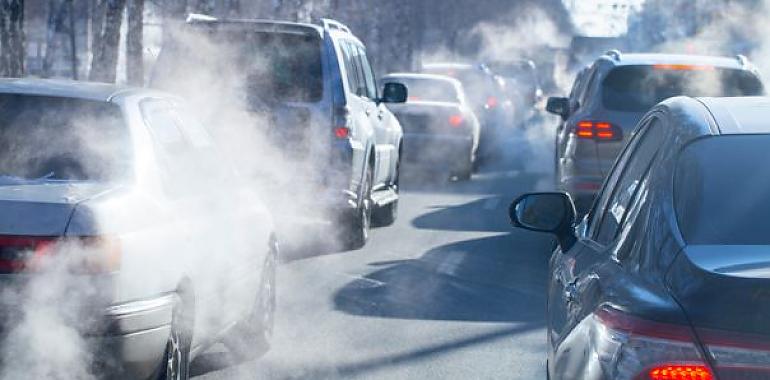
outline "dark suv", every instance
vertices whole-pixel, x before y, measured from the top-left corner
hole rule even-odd
[[[332,20],[322,20],[322,25],[258,20],[228,20],[192,15],[186,23],[175,30],[164,45],[153,76],[153,85],[206,101],[213,97],[209,91],[231,90],[249,111],[266,119],[269,129],[266,133],[272,145],[281,147],[288,158],[311,168],[310,173],[281,173],[298,177],[288,188],[279,190],[289,192],[312,190],[312,206],[319,205],[323,215],[340,222],[344,242],[350,249],[365,245],[371,219],[382,225],[391,224],[396,218],[398,199],[398,174],[403,133],[400,124],[384,104],[405,102],[407,89],[401,84],[388,84],[381,95],[376,86],[376,80],[364,46],[344,25]],[[210,81],[201,83],[201,77],[209,77]]]
[[[557,188],[567,191],[574,199],[580,212],[586,211],[608,172],[622,148],[631,136],[631,132],[643,115],[656,104],[665,99],[680,95],[726,97],[760,95],[764,93],[764,88],[756,69],[742,55],[734,58],[685,55],[655,54],[622,54],[617,51],[611,51],[600,57],[579,75],[570,98],[548,98],[547,110],[562,117],[564,121],[557,130],[555,159]]]

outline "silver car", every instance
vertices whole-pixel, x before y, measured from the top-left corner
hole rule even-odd
[[[383,84],[398,83],[407,86],[409,95],[407,103],[387,105],[396,116],[404,129],[404,160],[410,164],[438,168],[446,168],[459,179],[466,180],[471,177],[476,161],[480,135],[480,124],[467,100],[461,82],[453,78],[439,75],[408,73],[391,73],[382,79]]]
[[[271,217],[255,194],[223,162],[204,128],[193,119],[180,100],[158,92],[141,89],[124,89],[110,85],[38,80],[4,80],[0,82],[0,309],[3,316],[3,344],[28,348],[13,351],[21,357],[3,357],[4,371],[40,348],[39,365],[46,365],[45,348],[25,341],[25,337],[45,331],[40,340],[49,346],[65,344],[60,336],[46,340],[57,330],[76,331],[66,344],[88,350],[77,362],[87,362],[83,371],[111,377],[176,379],[189,377],[189,360],[213,343],[221,340],[244,355],[265,348],[272,330],[277,249]],[[36,320],[50,321],[43,328]]]

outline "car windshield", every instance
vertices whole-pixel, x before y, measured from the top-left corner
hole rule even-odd
[[[241,30],[223,30],[192,31],[176,32],[174,46],[164,50],[156,67],[154,86],[179,91],[180,87],[185,88],[185,81],[194,82],[193,91],[199,90],[202,82],[213,87],[225,85],[247,93],[247,97],[254,101],[265,103],[284,102],[318,102],[323,95],[323,82],[320,41],[318,35],[262,32],[245,32]],[[201,78],[202,73],[217,73],[211,77]]]
[[[632,65],[615,68],[609,73],[602,83],[602,98],[604,106],[611,110],[631,112],[645,112],[656,104],[668,98],[683,95],[698,97],[745,96],[759,95],[763,94],[763,85],[755,74],[745,70],[717,68],[710,66],[676,65]]]
[[[728,135],[703,139],[692,144],[686,148],[680,157],[675,176],[675,195],[678,220],[685,239],[689,244],[720,245],[770,245],[770,224],[765,222],[770,206],[770,178],[764,165],[770,161],[770,135]]]
[[[395,82],[404,84],[408,90],[408,102],[423,101],[458,103],[460,102],[459,95],[454,85],[446,80],[442,80],[415,78],[409,78],[391,77],[384,80],[387,82]]]
[[[109,103],[67,98],[0,94],[0,176],[20,180],[110,180],[120,178],[126,173],[130,146],[127,131],[119,106]]]

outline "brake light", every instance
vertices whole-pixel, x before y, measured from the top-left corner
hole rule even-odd
[[[619,128],[616,127],[610,123],[606,122],[582,121],[577,123],[576,134],[578,138],[591,139],[603,141],[614,141],[622,139],[622,134]]]
[[[338,139],[347,139],[350,135],[350,127],[352,123],[350,115],[350,111],[348,107],[344,106],[342,107],[337,107],[334,111],[332,123],[333,123],[333,132],[334,136]]]
[[[407,100],[410,102],[412,102],[419,101],[420,99],[419,97],[415,96],[408,96]]]
[[[464,120],[462,116],[460,115],[453,115],[449,117],[449,123],[451,126],[456,128],[462,126]]]
[[[345,127],[336,127],[334,130],[335,137],[339,139],[344,139],[349,137],[350,132],[349,128]]]
[[[486,108],[491,109],[497,107],[499,102],[497,98],[494,96],[489,96],[487,99],[486,104]]]
[[[714,376],[698,348],[695,338],[689,326],[659,322],[637,317],[608,306],[605,306],[593,314],[593,318],[586,318],[593,331],[585,331],[590,336],[595,337],[594,346],[602,366],[612,373],[614,379],[641,380],[712,380]]]
[[[713,376],[710,370],[705,365],[678,365],[666,365],[653,368],[649,372],[649,380],[713,380]]]
[[[46,237],[0,236],[0,273],[21,273],[40,272],[60,264],[72,273],[89,274],[114,272],[119,269],[122,261],[122,252],[120,242],[116,238],[96,236],[64,238]]]
[[[657,64],[652,67],[657,70],[665,70],[686,71],[714,71],[714,66],[700,65],[678,64]]]

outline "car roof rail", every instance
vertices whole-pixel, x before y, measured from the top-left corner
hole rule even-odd
[[[186,19],[187,24],[188,23],[197,22],[211,22],[218,21],[218,18],[209,15],[194,13],[189,13]]]
[[[747,57],[745,55],[739,54],[735,56],[737,57],[736,58],[741,65],[741,66],[745,66],[744,67],[749,65],[749,61]]]
[[[616,49],[612,49],[607,51],[606,51],[604,55],[611,57],[612,59],[616,61],[620,61],[621,59],[621,54],[620,50]]]
[[[335,29],[350,34],[351,32],[350,28],[338,21],[331,19],[325,18],[321,18],[321,22],[324,28],[324,29],[331,30]]]

